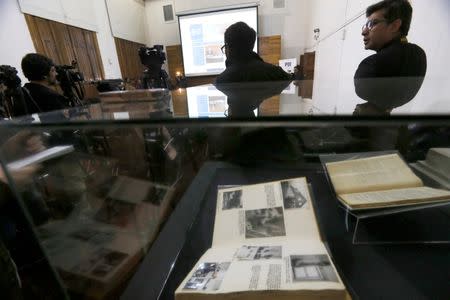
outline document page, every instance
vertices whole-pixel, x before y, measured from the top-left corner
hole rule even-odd
[[[445,201],[445,200],[450,201],[450,191],[435,189],[427,187],[420,187],[418,188],[400,189],[360,193],[356,193],[340,195],[340,197],[351,209],[359,209],[378,208],[391,206],[410,205],[422,203],[427,203]]]
[[[333,264],[323,244],[319,242],[293,240],[291,241],[270,246],[255,246],[251,244],[240,246],[217,247],[208,250],[200,260],[175,293],[203,293],[214,294],[239,292],[281,290],[292,291],[313,290],[334,290],[345,292],[345,289]]]
[[[213,242],[213,246],[240,243],[267,243],[268,238],[274,243],[283,241],[287,238],[300,238],[304,240],[320,240],[320,236],[316,221],[307,183],[305,178],[297,178],[288,180],[219,190],[218,194]]]
[[[396,154],[388,155],[331,163],[326,164],[327,169],[337,195],[345,194],[403,188],[416,187],[423,186],[422,180],[415,175],[401,158]]]

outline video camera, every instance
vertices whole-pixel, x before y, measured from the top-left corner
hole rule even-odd
[[[166,62],[166,54],[163,52],[164,46],[160,45],[155,45],[151,48],[147,47],[141,47],[138,52],[141,62],[141,63],[148,68],[144,72],[143,80],[144,88],[148,89],[155,88],[165,88],[170,89],[170,84],[169,77],[166,71],[162,69],[162,65]]]
[[[0,85],[3,85],[0,91],[0,118],[9,118],[13,116],[16,109],[16,107],[23,107],[24,103],[23,95],[21,89],[21,79],[17,76],[18,72],[14,67],[7,65],[0,65]]]
[[[4,84],[7,88],[12,89],[14,89],[20,87],[21,83],[21,81],[17,74],[18,74],[17,70],[13,67],[6,65],[1,65],[0,68],[0,84]]]
[[[77,71],[74,70],[78,67],[76,67],[76,62],[74,61],[71,63],[74,65],[65,65],[57,66],[55,67],[58,74],[56,79],[60,82],[68,81],[69,82],[83,82],[84,78],[83,74]]]
[[[147,47],[141,47],[139,50],[139,56],[142,64],[148,67],[162,65],[165,63],[166,59],[166,55],[163,51],[164,47],[163,45],[155,45],[151,48]]]
[[[57,80],[59,81],[62,91],[63,89],[64,96],[68,98],[71,106],[77,106],[82,105],[81,100],[84,99],[84,91],[83,87],[80,83],[84,82],[84,77],[82,73],[76,70],[78,67],[77,62],[74,60],[71,65],[67,65],[55,66],[57,74]]]

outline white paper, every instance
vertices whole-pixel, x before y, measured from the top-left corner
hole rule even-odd
[[[66,146],[59,146],[53,147],[38,153],[17,161],[12,162],[7,165],[8,169],[13,170],[18,170],[25,167],[33,164],[37,164],[50,159],[61,156],[74,151],[74,147],[71,145]]]

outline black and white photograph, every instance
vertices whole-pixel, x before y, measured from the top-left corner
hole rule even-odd
[[[327,255],[295,255],[290,257],[292,270],[293,272],[293,282],[299,282],[324,281],[338,282],[337,276],[333,268]]]
[[[237,190],[229,192],[224,192],[223,195],[223,203],[222,210],[240,209],[243,207],[242,202],[242,190]]]
[[[284,213],[282,207],[277,207],[275,208],[270,208],[253,210],[249,210],[245,211],[245,219],[246,223],[245,234],[246,239],[259,238],[263,238],[281,236],[285,236],[286,234],[284,219]]]
[[[303,191],[304,187],[301,181],[295,180],[290,180],[288,181],[282,181],[281,184],[282,192],[284,207],[286,209],[293,209],[306,208],[308,204],[307,198],[304,196]]]
[[[220,289],[220,286],[231,263],[229,262],[225,262],[223,263],[204,263],[200,264],[200,265],[186,284],[184,288],[186,290],[211,291],[216,291]]]
[[[100,248],[92,252],[86,254],[86,257],[81,258],[79,263],[75,267],[71,269],[72,272],[80,274],[90,273],[94,276],[99,277],[105,277],[117,268],[126,258],[128,254],[117,251],[104,248]]]
[[[97,212],[94,217],[95,220],[104,223],[114,225],[121,227],[126,227],[128,223],[135,215],[135,211],[136,205],[131,203],[115,200],[107,199],[100,208]]]
[[[116,269],[116,267],[122,263],[128,255],[124,253],[112,250],[106,249],[104,249],[104,254],[98,262],[98,263],[91,273],[95,276],[100,277],[105,277],[109,274]]]
[[[249,260],[261,260],[278,259],[282,259],[282,246],[242,246],[238,251],[236,255],[237,259],[242,261]]]
[[[96,245],[107,243],[113,239],[115,235],[113,231],[108,231],[104,230],[102,231],[91,228],[82,228],[69,234],[70,237],[73,238]]]

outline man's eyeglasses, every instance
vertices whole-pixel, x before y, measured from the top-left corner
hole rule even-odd
[[[225,50],[227,46],[228,45],[224,45],[221,47],[221,51],[224,55],[225,54]]]
[[[377,20],[379,19],[375,19],[373,20],[369,20],[363,25],[362,30],[363,31],[365,31],[367,28],[369,31],[373,29],[377,24],[385,22],[387,22],[389,21],[385,19]]]

